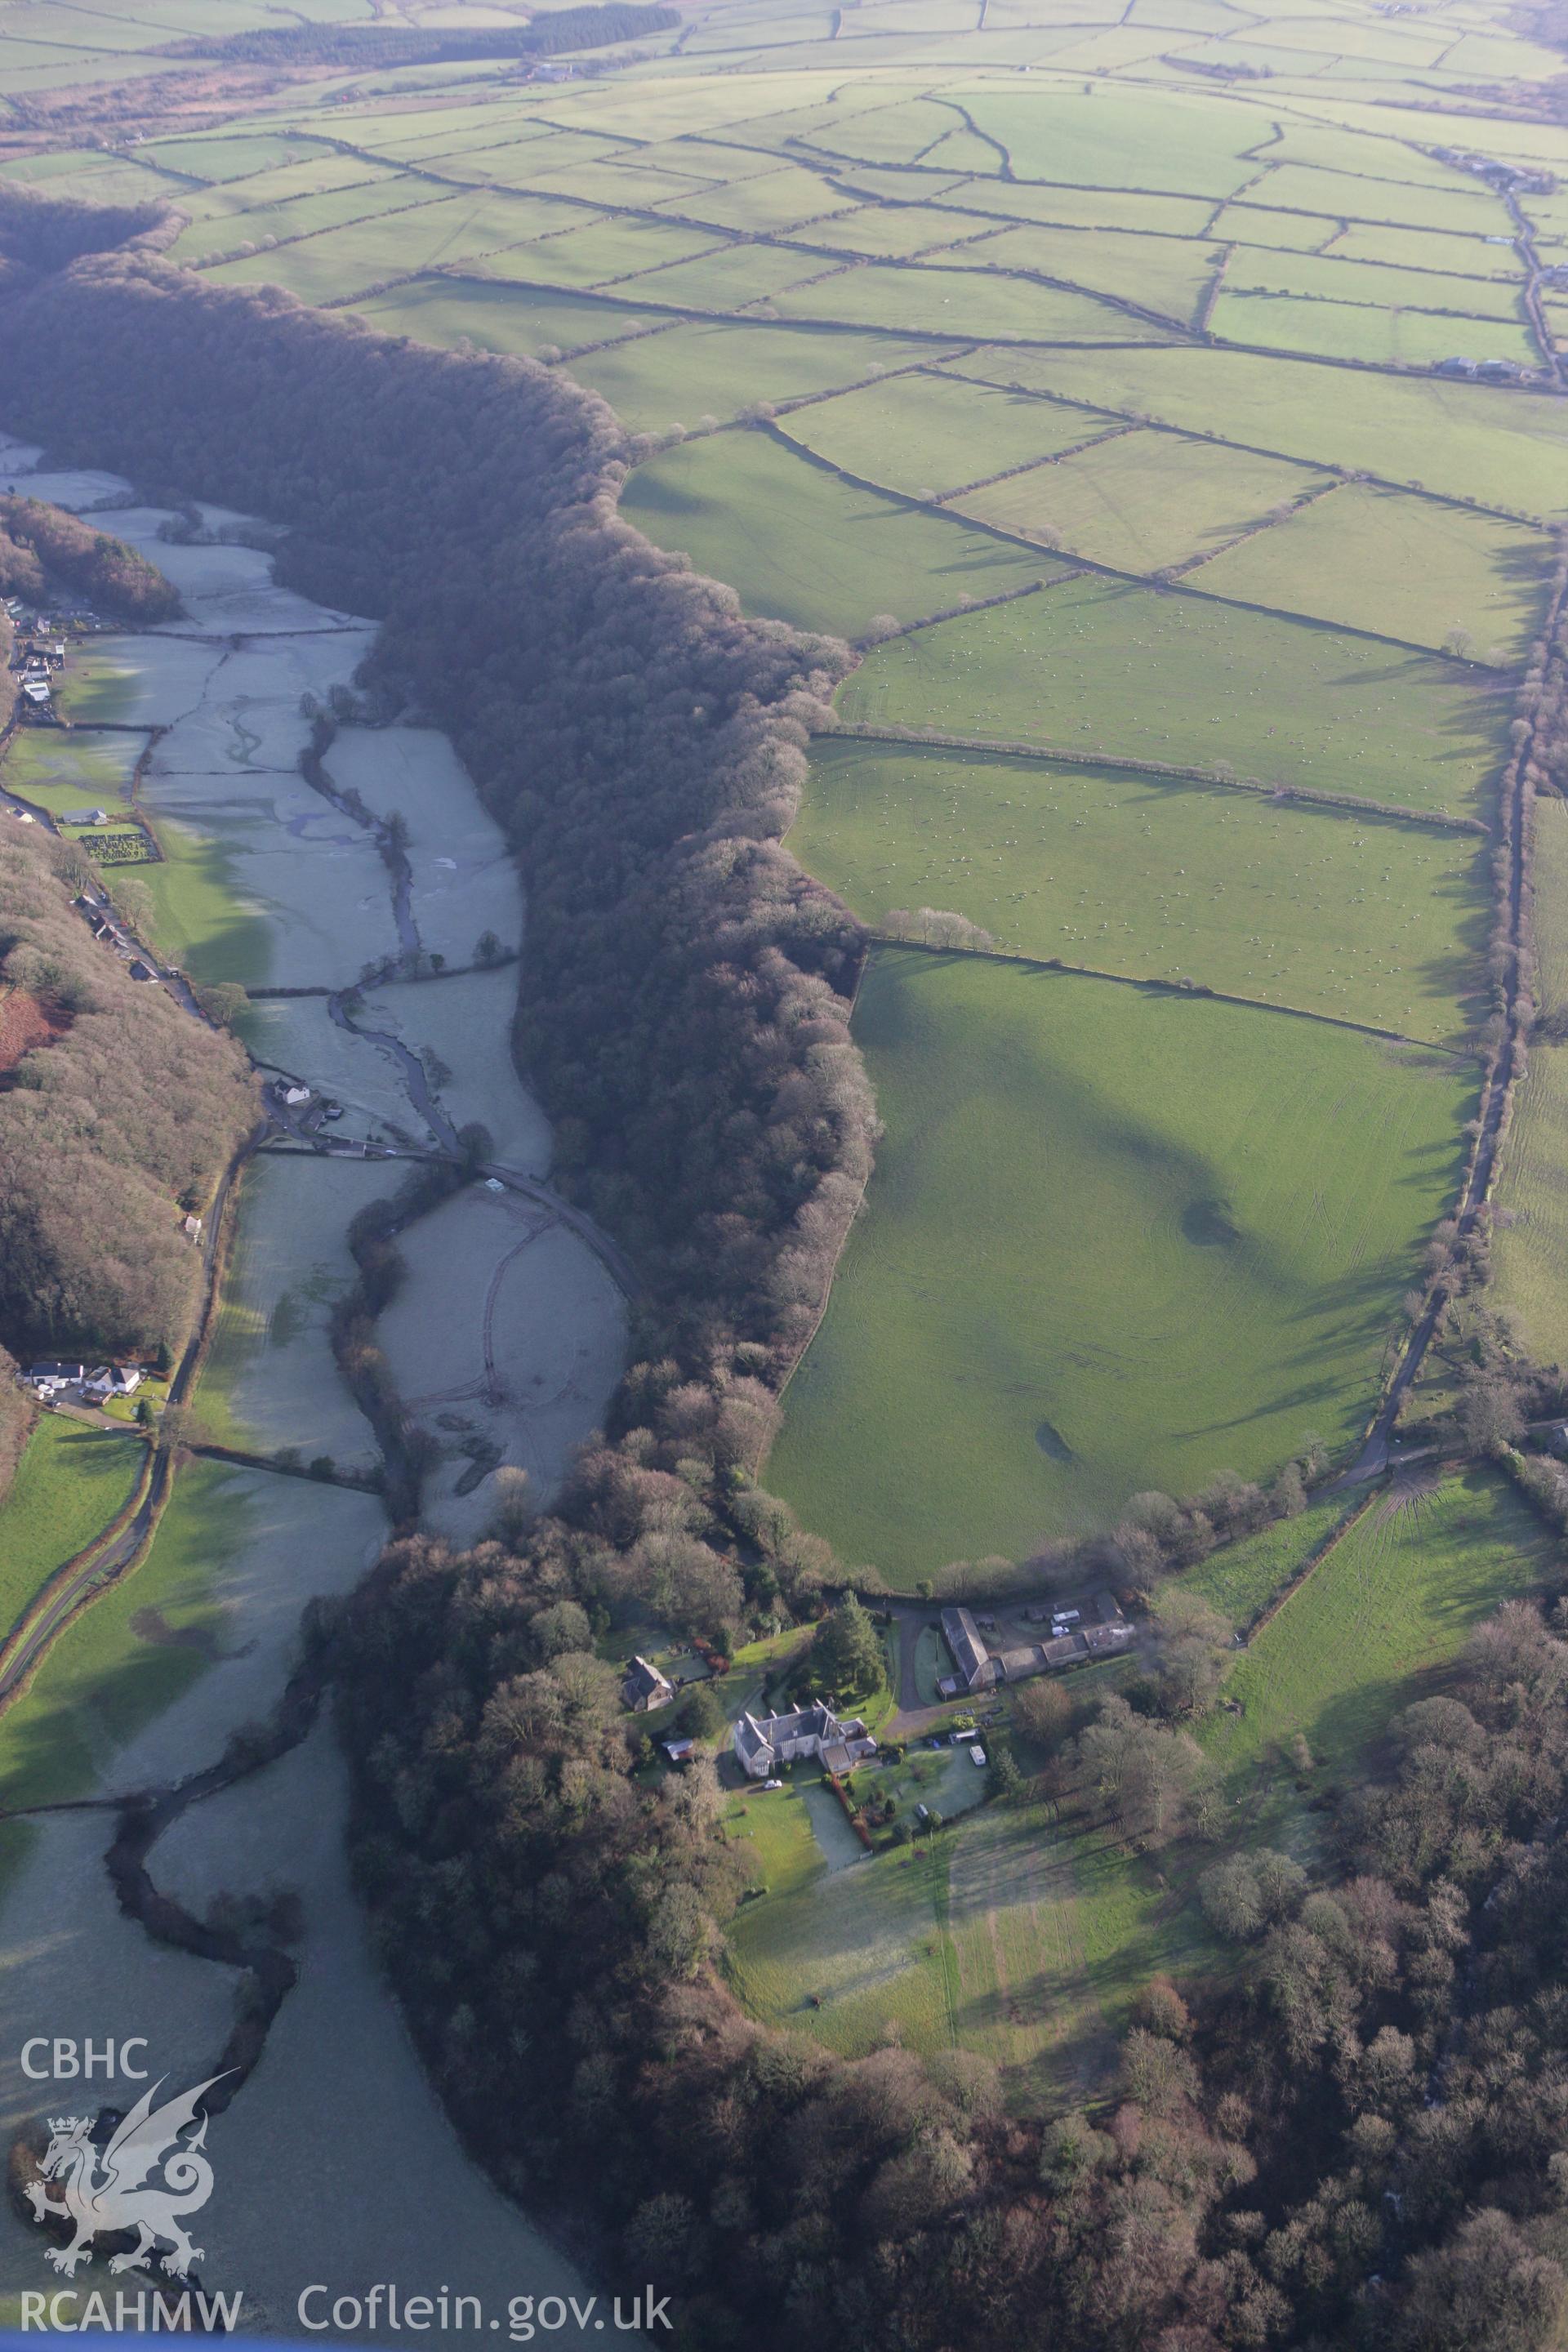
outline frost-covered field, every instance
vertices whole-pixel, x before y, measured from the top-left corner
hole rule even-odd
[[[391,1032],[422,1058],[443,1108],[455,1129],[477,1120],[489,1129],[496,1160],[531,1174],[543,1176],[552,1158],[552,1139],[547,1119],[519,1077],[509,1046],[518,984],[515,966],[460,974],[436,982],[394,982],[366,994],[359,1024],[365,1029]]]
[[[377,1328],[400,1393],[417,1419],[442,1444],[443,1458],[426,1482],[425,1517],[430,1525],[455,1540],[470,1540],[482,1532],[489,1509],[488,1478],[466,1494],[476,1450],[527,1470],[540,1503],[553,1495],[572,1449],[598,1421],[625,1361],[626,1327],[620,1295],[596,1258],[544,1208],[506,1194],[470,1189],[450,1199],[400,1237],[408,1275]]]
[[[487,811],[447,738],[426,728],[343,729],[330,746],[325,763],[334,784],[358,796],[374,814],[384,820],[399,815],[407,828],[406,852],[412,874],[411,910],[422,950],[457,964],[471,961],[479,937],[490,931],[503,947],[516,949],[522,921],[522,891],[500,830]]]
[[[246,1170],[218,1325],[195,1401],[198,1417],[224,1440],[259,1453],[291,1447],[308,1460],[329,1454],[341,1467],[371,1467],[376,1457],[373,1434],[337,1371],[327,1328],[331,1305],[353,1283],[356,1272],[345,1239],[347,1223],[363,1205],[392,1192],[395,1174],[382,1165],[346,1159],[254,1159]]]
[[[467,963],[485,931],[516,950],[524,905],[504,841],[445,739],[426,729],[346,730],[332,748],[331,773],[363,807],[344,811],[303,779],[310,706],[352,678],[371,631],[273,586],[269,556],[243,546],[174,547],[158,539],[159,509],[123,508],[105,517],[182,588],[188,617],[156,635],[100,637],[71,666],[65,694],[76,722],[159,730],[138,790],[167,858],[144,869],[165,953],[178,941],[194,976],[339,991],[410,950]],[[289,1893],[300,1904],[300,1974],[255,2075],[209,2136],[218,2186],[201,2220],[201,2284],[247,2293],[247,2326],[296,2332],[299,2288],[318,2278],[342,2293],[389,2276],[487,2297],[584,2292],[583,2282],[463,2157],[377,1976],[345,1868],[345,1769],[325,1722],[279,1763],[184,1814],[151,1855],[153,1880],[205,1916],[216,1897]],[[386,1539],[380,1498],[292,1475],[182,1468],[161,1537],[174,1620],[138,1605],[135,1580],[67,1631],[9,1723],[13,1769],[39,1777],[47,1758],[107,1793],[168,1783],[214,1762],[237,1729],[267,1717],[295,1664],[306,1603],[352,1590]],[[445,1447],[429,1487],[428,1523],[462,1538],[484,1531],[499,1461],[526,1465],[543,1497],[600,1415],[625,1357],[622,1299],[595,1256],[549,1209],[472,1185],[401,1234],[409,1276],[380,1330],[405,1395]],[[355,1273],[345,1233],[359,1208],[398,1189],[398,1167],[339,1156],[256,1159],[244,1176],[223,1306],[194,1410],[220,1441],[368,1466],[374,1445],[331,1356],[327,1318]],[[20,2045],[37,2030],[146,2040],[152,2069],[189,2084],[213,2071],[233,2019],[233,1974],[155,1945],[119,1907],[102,1863],[111,1817],[93,1811],[39,1815],[0,1903],[0,2132],[37,2114],[41,2088],[19,2073]],[[339,1135],[394,1134],[426,1150],[434,1139],[389,1036],[418,1058],[438,1110],[456,1127],[482,1120],[504,1164],[542,1174],[552,1155],[549,1127],[510,1063],[516,962],[490,971],[375,987],[342,1027],[322,994],[253,1003],[244,1024],[252,1053],[344,1103]],[[129,496],[115,477],[28,470],[38,453],[0,439],[0,476],[84,509]],[[0,2216],[0,2296],[53,2284],[38,2233],[6,2207]],[[393,811],[405,814],[413,888],[401,929],[382,838]],[[122,1695],[173,1643],[184,1664],[138,1716]],[[244,520],[205,509],[210,528]]]

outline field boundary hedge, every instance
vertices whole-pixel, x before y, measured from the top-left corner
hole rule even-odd
[[[872,936],[880,943],[924,954],[972,958],[1067,974],[1159,993],[1213,1002],[1347,1030],[1387,1043],[1406,1045],[1455,1063],[1479,1058],[1462,1048],[1447,1047],[1436,1042],[1328,1013],[1222,991],[1197,981],[1171,981],[1071,963],[1063,959],[1036,957],[1006,949],[956,943],[939,943],[874,930]]]
[[[1316,787],[1222,774],[1214,771],[1113,753],[1088,752],[1032,741],[973,737],[903,726],[892,721],[865,722],[846,719],[834,713],[829,723],[817,726],[816,735],[961,751],[973,755],[1033,760],[1047,765],[1083,767],[1101,766],[1126,772],[1190,782],[1280,801],[1296,801],[1404,823],[1489,836],[1494,829],[1481,819],[1439,812],[1430,812]],[[1037,591],[1027,587],[986,601],[997,604]],[[978,604],[961,609],[971,612],[985,609]]]
[[[1384,1490],[1375,1485],[1361,1502],[1348,1512],[1309,1554],[1296,1573],[1254,1615],[1240,1632],[1239,1640],[1242,1648],[1249,1647],[1255,1636],[1264,1629],[1366,1515],[1374,1503],[1382,1499]]]

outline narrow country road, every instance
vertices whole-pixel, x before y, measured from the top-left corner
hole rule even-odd
[[[160,1452],[153,1456],[145,1492],[125,1527],[88,1549],[37,1616],[0,1641],[0,1712],[15,1698],[69,1619],[87,1599],[118,1580],[137,1559],[150,1538],[172,1482],[169,1455]],[[219,1181],[204,1227],[202,1295],[195,1326],[169,1384],[169,1403],[184,1403],[195,1381],[216,1318],[223,1263],[222,1233],[237,1177],[268,1129],[259,1124],[239,1147]],[[135,1433],[118,1423],[110,1424],[126,1434]]]
[[[167,1456],[154,1459],[147,1490],[126,1526],[85,1557],[70,1578],[20,1635],[8,1639],[0,1648],[0,1709],[5,1708],[23,1686],[73,1614],[88,1597],[117,1580],[134,1561],[150,1536],[169,1486]]]

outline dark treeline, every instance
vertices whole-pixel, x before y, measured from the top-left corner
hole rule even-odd
[[[86,254],[111,251],[153,231],[166,216],[166,207],[157,205],[103,206],[56,204],[23,185],[0,181],[0,254],[9,265],[9,276],[0,276],[0,292],[7,291],[37,272],[61,269]]]
[[[23,1055],[0,1099],[0,1338],[16,1354],[176,1346],[188,1323],[200,1276],[200,1255],[182,1234],[179,1202],[202,1202],[254,1114],[247,1066],[237,1045],[186,1016],[161,988],[134,982],[119,961],[97,943],[69,906],[68,854],[10,826],[0,845],[0,986],[24,991],[50,1014],[58,1034]]]
[[[388,25],[303,24],[225,35],[203,36],[166,44],[164,54],[269,65],[327,65],[350,68],[499,58],[543,57],[645,37],[675,28],[680,18],[669,7],[637,4],[637,0],[609,0],[609,5],[563,7],[515,28],[420,28]]]
[[[181,611],[180,596],[165,577],[134,548],[99,528],[94,521],[25,496],[0,494],[0,592],[31,600],[43,600],[52,581],[73,589],[105,614],[142,625],[174,617]]]

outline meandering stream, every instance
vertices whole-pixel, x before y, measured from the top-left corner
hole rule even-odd
[[[324,754],[325,788],[300,773],[314,708],[350,680],[374,631],[276,585],[269,556],[248,545],[162,543],[160,510],[126,504],[105,525],[145,550],[182,591],[189,617],[150,635],[97,639],[67,676],[63,706],[83,727],[47,739],[51,775],[105,803],[101,748],[128,729],[147,730],[133,790],[170,854],[166,866],[135,870],[152,888],[161,941],[195,979],[321,992],[254,1003],[245,1034],[258,1061],[297,1076],[343,1107],[331,1135],[429,1150],[477,1119],[491,1130],[495,1161],[538,1179],[550,1162],[550,1130],[510,1062],[515,967],[419,980],[401,976],[415,960],[468,965],[484,932],[515,949],[524,916],[516,867],[447,741],[423,727],[342,728]],[[289,1895],[304,1925],[289,1948],[299,1969],[254,2072],[208,2132],[216,2187],[195,2225],[201,2284],[245,2291],[245,2327],[298,2334],[301,2289],[362,2296],[373,2284],[481,2298],[484,2329],[507,2340],[509,2301],[594,2290],[462,2155],[379,1977],[346,1874],[346,1770],[322,1718],[275,1763],[181,1811],[153,1844],[146,1864],[158,1889],[199,1918],[221,1897]],[[624,1303],[602,1259],[548,1199],[475,1183],[404,1231],[407,1279],[379,1330],[403,1396],[441,1449],[426,1493],[428,1525],[461,1541],[484,1529],[500,1460],[526,1466],[542,1500],[600,1413],[624,1361]],[[209,2073],[234,2024],[236,1971],[155,1942],[120,1908],[104,1864],[117,1814],[71,1810],[40,1816],[27,1857],[0,1895],[0,2130],[7,2139],[33,2116],[131,2101],[131,2087],[31,2081],[20,2063],[29,2036],[147,2040],[147,2063],[175,2088]],[[257,1159],[242,1184],[222,1344],[197,1396],[247,1447],[368,1465],[374,1444],[331,1360],[326,1316],[353,1271],[343,1235],[357,1209],[395,1189],[399,1168],[344,1153]],[[353,1588],[386,1532],[375,1496],[255,1470],[225,1473],[223,1533],[209,1574],[221,1631],[203,1675],[121,1749],[97,1744],[99,1793],[108,1797],[176,1781],[216,1762],[232,1733],[278,1707],[307,1601]],[[112,476],[46,473],[34,449],[0,446],[0,478],[83,510],[132,496]],[[0,2205],[0,2297],[64,2286],[45,2261],[45,2237]],[[142,2273],[110,2282],[102,2261],[73,2284],[109,2292],[149,2284]],[[41,806],[39,732],[17,736]],[[613,2323],[600,2314],[556,2334],[601,2334]],[[243,519],[204,509],[214,538]]]

